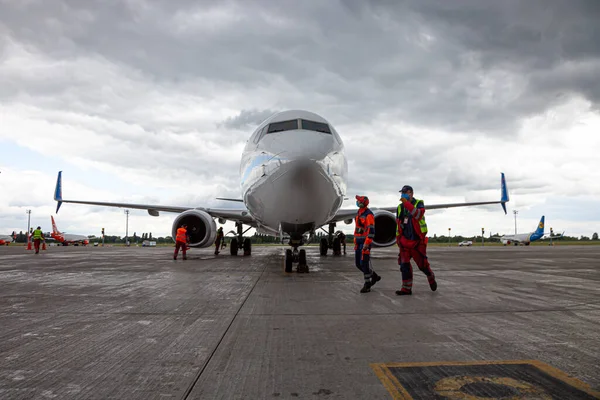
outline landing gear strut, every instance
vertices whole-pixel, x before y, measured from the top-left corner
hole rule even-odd
[[[303,249],[299,250],[298,247],[302,245],[302,239],[296,240],[290,239],[289,245],[293,247],[293,249],[286,249],[285,256],[285,273],[291,273],[293,269],[293,264],[294,262],[298,263],[297,270],[298,273],[308,273],[309,269],[307,264],[306,251]]]
[[[243,224],[239,222],[236,222],[237,234],[237,238],[232,238],[230,245],[230,254],[233,256],[237,256],[239,248],[244,250],[244,256],[251,255],[251,242],[250,238],[245,238],[245,240],[243,236],[250,228],[243,232]]]

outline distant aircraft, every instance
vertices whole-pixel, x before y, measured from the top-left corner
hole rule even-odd
[[[554,235],[552,229],[550,235],[546,236],[544,233],[545,216],[542,216],[537,228],[534,232],[520,234],[514,235],[506,235],[499,237],[490,237],[493,239],[499,239],[504,246],[512,244],[517,245],[523,244],[527,246],[534,241],[548,239],[553,239],[562,237],[564,233],[558,235]]]
[[[84,246],[89,244],[89,240],[87,236],[83,235],[71,234],[63,233],[58,230],[55,222],[53,217],[51,216],[52,227],[53,229],[52,233],[50,234],[51,238],[52,238],[66,246],[70,244],[77,246],[80,244],[84,245]]]
[[[15,232],[14,231],[12,235],[0,235],[0,246],[4,245],[8,246],[11,243],[16,241],[16,236],[17,236]]]
[[[158,216],[160,211],[179,213],[172,224],[172,237],[176,237],[176,229],[187,223],[191,247],[209,247],[215,242],[216,230],[215,218],[223,225],[227,220],[235,222],[238,236],[229,243],[231,255],[237,255],[239,249],[244,249],[244,255],[251,255],[251,243],[249,238],[244,239],[243,224],[255,228],[260,233],[282,238],[288,234],[291,248],[286,250],[285,261],[285,272],[292,272],[292,263],[298,263],[298,270],[307,270],[306,251],[297,249],[314,237],[317,230],[325,225],[329,226],[328,238],[323,238],[320,243],[320,253],[325,256],[329,248],[339,251],[340,243],[339,238],[334,238],[336,222],[353,223],[358,208],[340,210],[346,195],[348,166],[341,137],[328,121],[315,113],[301,110],[289,110],[274,114],[261,123],[247,141],[241,159],[240,167],[242,199],[218,199],[243,203],[246,209],[214,209],[210,208],[100,202],[96,201],[64,200],[62,196],[61,170],[58,174],[54,198],[57,203],[57,213],[62,203],[71,203],[147,210],[150,215]],[[395,216],[397,205],[385,208],[371,208],[375,215],[375,231],[374,246],[382,247],[395,245],[396,225]],[[493,204],[501,204],[506,214],[505,203],[509,201],[503,172],[501,178],[501,199],[497,201],[427,205],[428,210],[444,208]],[[390,192],[397,192],[399,188],[392,184]]]

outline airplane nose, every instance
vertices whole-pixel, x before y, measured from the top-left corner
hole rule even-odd
[[[269,148],[272,153],[278,154],[283,158],[290,160],[303,159],[307,159],[320,160],[324,158],[332,151],[334,143],[333,142],[334,139],[332,135],[327,133],[303,130],[297,130],[293,131],[289,131],[272,134],[271,141]]]

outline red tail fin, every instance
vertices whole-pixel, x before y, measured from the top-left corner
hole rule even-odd
[[[53,216],[51,216],[52,226],[54,235],[55,234],[60,234],[60,231],[58,231],[57,227],[53,218]]]

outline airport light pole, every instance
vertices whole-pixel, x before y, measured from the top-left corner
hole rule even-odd
[[[449,240],[448,244],[449,242],[449,247],[451,246],[450,241],[451,243],[451,228],[448,228],[449,234]]]
[[[482,226],[482,246],[484,246],[484,229]]]
[[[518,212],[517,210],[513,210],[513,213],[515,217],[515,236],[517,233],[517,216]]]
[[[126,218],[126,238],[125,236],[126,246],[130,245],[129,244],[128,237],[128,217],[130,212],[127,208],[127,210],[125,210]]]

